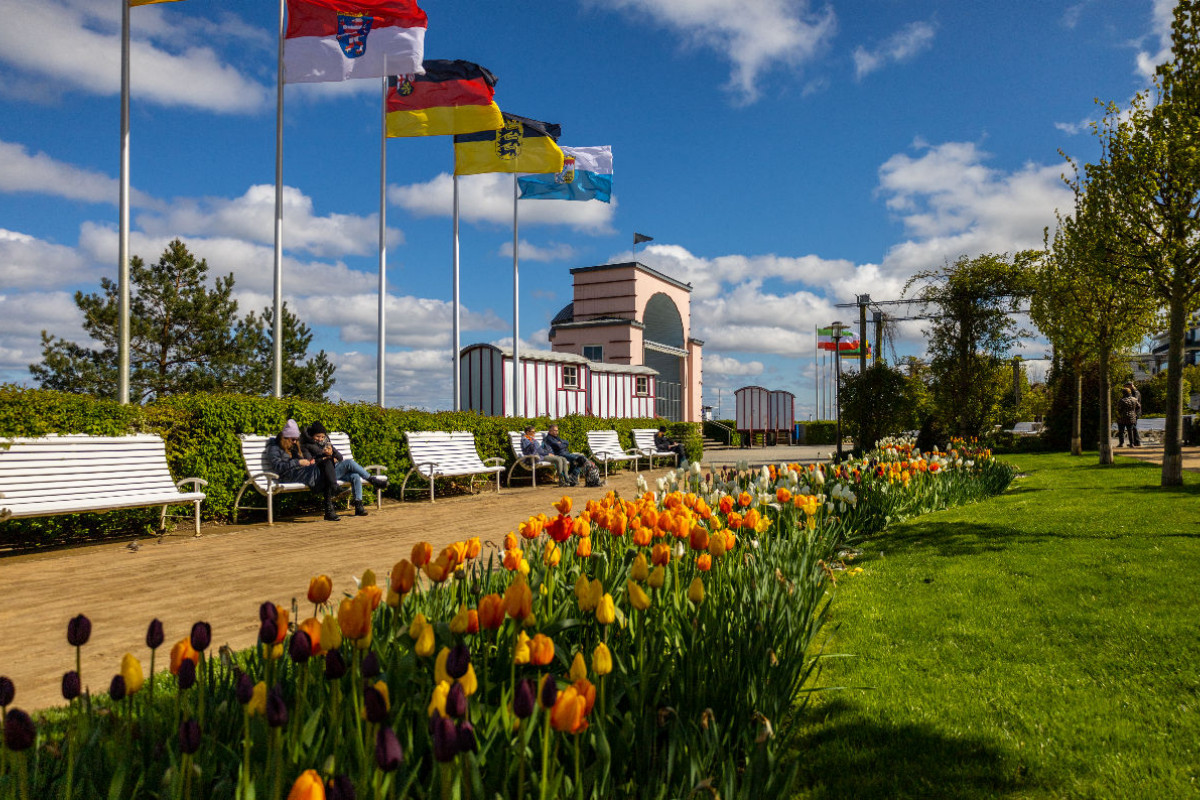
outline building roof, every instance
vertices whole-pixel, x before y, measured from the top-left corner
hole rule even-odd
[[[608,270],[632,267],[685,290],[691,293],[692,289],[691,284],[682,282],[639,262],[624,262],[620,263],[600,265],[570,269],[572,275],[579,273]]]
[[[658,371],[646,366],[617,364],[591,361],[580,355],[564,352],[527,349],[523,348],[520,354],[522,361],[526,360],[552,362],[586,366],[592,372],[649,375],[659,375]],[[476,343],[463,348],[463,352],[476,347],[487,347],[499,351],[503,357],[511,359],[514,355],[511,347],[493,345],[486,343]]]

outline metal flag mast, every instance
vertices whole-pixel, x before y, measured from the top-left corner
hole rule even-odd
[[[286,0],[279,0],[279,35],[277,65],[276,154],[275,161],[275,207],[274,230],[273,349],[273,393],[276,398],[281,398],[283,394],[282,367],[283,358],[282,281],[282,224],[283,202],[282,182],[283,162],[282,152],[283,142],[284,59],[285,19]]]
[[[130,403],[130,278],[129,255],[129,160],[130,126],[129,105],[130,85],[130,9],[129,0],[122,0],[122,53],[121,76],[119,224],[119,259],[118,383],[117,400],[122,404]]]
[[[387,104],[388,82],[386,56],[384,62],[384,73],[382,80],[380,174],[379,245],[378,304],[378,350],[377,373],[377,400],[380,407],[385,407],[385,367],[386,345],[386,267],[387,263],[386,204],[387,125]]]
[[[459,215],[460,210],[459,177],[456,170],[453,176],[452,255],[452,293],[453,315],[452,325],[453,351],[453,410],[461,411],[460,320],[460,280]]]
[[[513,365],[514,377],[513,381],[514,397],[513,410],[516,417],[524,417],[523,393],[520,366],[519,343],[519,303],[518,246],[518,181],[517,174],[514,170],[513,177],[513,298],[514,306],[513,323],[514,327],[513,346]]]

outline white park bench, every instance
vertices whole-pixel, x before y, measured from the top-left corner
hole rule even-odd
[[[536,475],[537,469],[550,469],[557,477],[557,468],[555,464],[540,456],[534,455],[523,455],[522,448],[523,431],[512,431],[508,433],[509,442],[516,460],[509,469],[506,481],[508,486],[512,487],[513,473],[520,467],[530,472],[532,486],[536,488]],[[535,441],[540,445],[543,441],[546,432],[538,431],[534,435]]]
[[[429,483],[430,502],[434,501],[434,484],[437,478],[460,477],[470,477],[473,491],[475,476],[494,474],[496,478],[496,490],[500,492],[500,476],[505,470],[504,459],[496,457],[481,460],[477,452],[474,434],[468,431],[450,432],[426,431],[411,431],[405,433],[412,467],[406,475],[401,488],[401,500],[405,495],[407,484],[414,474],[418,474]]]
[[[1156,417],[1154,418],[1139,418],[1136,423],[1137,430],[1140,437],[1148,441],[1161,442],[1165,434],[1165,429],[1166,417]],[[1117,424],[1113,423],[1110,428],[1111,434],[1115,438],[1117,434]]]
[[[643,454],[635,449],[629,450],[623,449],[616,430],[594,430],[587,432],[588,445],[594,460],[604,464],[604,476],[607,481],[609,463],[619,464],[633,460],[635,470],[639,460]]]
[[[653,468],[653,458],[668,458],[678,467],[679,457],[675,451],[659,451],[655,442],[656,429],[632,429],[635,448],[648,459],[648,467]]]
[[[1017,422],[1012,429],[1006,429],[1004,432],[1019,436],[1036,436],[1040,434],[1044,425],[1039,422]]]
[[[282,482],[279,475],[271,470],[271,466],[266,459],[267,446],[276,437],[251,434],[240,434],[241,451],[248,478],[243,484],[235,500],[232,521],[236,524],[239,510],[266,510],[269,525],[273,525],[273,499],[277,495],[311,490],[306,484],[294,482]],[[348,433],[331,431],[328,435],[331,444],[347,459],[353,458]],[[242,497],[251,487],[266,499],[266,506],[241,505]],[[370,465],[363,468],[377,476],[388,469],[382,465]],[[340,481],[339,485],[340,493],[346,493],[350,488],[349,481]],[[382,491],[376,489],[377,507],[382,509]]]
[[[192,504],[195,535],[200,536],[200,506],[206,495],[199,491],[181,491],[189,483],[198,489],[208,485],[205,480],[193,477],[174,482],[169,470],[163,440],[158,435],[98,436],[71,434],[29,438],[0,439],[0,519],[47,516],[161,505],[159,532],[164,532],[168,506]]]

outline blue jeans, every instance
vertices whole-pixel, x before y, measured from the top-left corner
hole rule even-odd
[[[348,479],[351,483],[354,501],[362,503],[362,480],[371,475],[353,459],[345,459],[335,465],[335,475],[339,481]]]

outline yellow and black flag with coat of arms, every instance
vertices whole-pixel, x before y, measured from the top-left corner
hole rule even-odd
[[[555,142],[561,134],[561,125],[533,120],[504,112],[504,128],[465,134],[455,135],[455,174],[460,175],[496,172],[507,173],[551,173],[563,171],[564,153]]]

